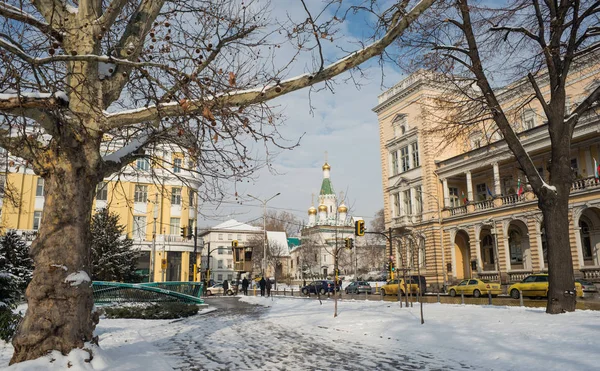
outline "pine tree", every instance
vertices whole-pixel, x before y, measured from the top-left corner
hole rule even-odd
[[[4,272],[12,275],[20,292],[23,293],[31,280],[33,272],[33,262],[29,255],[29,249],[27,245],[15,231],[9,231],[6,235],[0,238],[0,272]]]
[[[92,279],[103,281],[130,281],[134,279],[139,250],[132,248],[133,244],[133,240],[127,237],[123,237],[125,227],[119,223],[119,217],[116,213],[112,213],[105,208],[98,211],[92,218],[91,228],[92,242],[91,246],[92,254]]]
[[[15,331],[18,324],[21,319],[20,315],[12,312],[21,298],[22,292],[19,286],[19,278],[10,273],[0,270],[0,339],[6,341],[10,341]],[[5,261],[5,256],[0,254],[0,265]]]

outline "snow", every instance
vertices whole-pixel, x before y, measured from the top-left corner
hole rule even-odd
[[[549,185],[542,180],[543,185],[542,186],[554,192],[555,194],[557,191],[555,186],[553,186]]]
[[[103,157],[104,162],[114,162],[121,163],[122,158],[134,152],[143,146],[146,142],[149,136],[146,132],[137,137],[132,139],[130,143],[110,154]]]
[[[65,271],[68,271],[68,268],[66,266],[57,264],[53,264],[50,266],[62,269]]]
[[[114,63],[110,63],[100,62],[98,63],[99,79],[103,79],[112,75],[112,73],[108,70],[112,69],[113,73],[114,72],[116,68],[116,64]]]
[[[284,298],[242,297],[241,301],[262,306],[259,318],[243,317],[237,312],[227,315],[218,311],[209,317],[198,315],[180,320],[102,319],[97,328],[101,349],[94,348],[94,359],[86,364],[87,353],[77,349],[66,357],[57,354],[7,367],[9,371],[40,370],[57,371],[66,369],[71,361],[70,370],[154,370],[190,369],[190,363],[199,369],[285,369],[290,370],[317,369],[331,369],[331,363],[344,360],[316,356],[310,351],[331,350],[342,355],[360,351],[355,363],[340,364],[339,369],[395,369],[410,362],[423,365],[420,369],[528,370],[594,370],[600,362],[600,345],[597,341],[597,324],[600,320],[600,311],[579,311],[558,315],[549,315],[539,308],[438,304],[424,304],[424,325],[420,323],[419,306],[399,308],[397,302],[340,300],[338,304],[338,317],[333,317],[334,301],[326,298],[321,306],[317,300],[301,298]],[[0,343],[0,367],[7,365],[13,349],[11,345]],[[382,357],[394,363],[381,363]],[[236,298],[222,298],[226,301]]]
[[[66,9],[69,13],[73,14],[77,14],[78,12],[78,8],[68,4],[66,4]]]
[[[262,230],[262,228],[249,225],[238,221],[234,219],[231,219],[211,228],[211,230],[221,230],[221,229],[241,231],[258,231]]]
[[[277,251],[276,255],[281,256],[290,256],[289,251],[286,232],[274,231],[267,231],[267,238],[269,246],[274,248],[277,246],[282,247],[281,251]]]
[[[71,286],[76,286],[80,285],[84,282],[91,282],[91,280],[88,274],[84,271],[77,271],[79,272],[72,273],[68,275],[65,279],[66,284],[67,283],[71,282]]]
[[[53,94],[51,93],[31,92],[9,93],[0,93],[0,100],[7,100],[13,98],[20,97],[18,96],[29,98],[38,98],[42,99],[45,98],[49,98],[53,96],[66,102],[69,102],[69,99],[65,92],[59,91]]]

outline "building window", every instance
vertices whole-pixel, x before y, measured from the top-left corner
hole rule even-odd
[[[469,141],[471,146],[471,150],[477,149],[481,147],[481,140],[482,136],[481,132],[477,131],[476,131],[469,136]]]
[[[221,246],[218,249],[218,255],[223,255],[225,251],[225,248]]]
[[[223,240],[223,234],[218,234],[218,240]]]
[[[170,218],[170,234],[173,235],[179,235],[180,233],[180,218]]]
[[[218,274],[217,277],[217,279],[220,283],[223,279],[223,275],[222,274]]]
[[[509,243],[510,257],[510,261],[513,266],[512,268],[522,268],[523,260],[523,256],[521,240],[521,236],[519,232],[515,230],[511,230],[509,233]]]
[[[456,207],[460,206],[459,192],[457,187],[449,187],[450,207]]]
[[[421,186],[419,186],[415,188],[415,204],[416,212],[417,214],[421,214],[423,212],[422,193]]]
[[[391,163],[392,169],[392,175],[397,175],[398,173],[398,151],[393,151],[391,155],[392,157],[392,165]]]
[[[196,204],[196,200],[195,202],[196,196],[195,190],[189,189],[188,193],[189,197],[189,205],[190,207],[194,207]]]
[[[108,183],[106,182],[102,182],[97,185],[96,198],[96,200],[102,201],[106,201],[107,199],[107,193]]]
[[[403,209],[404,207],[403,214],[406,215],[412,215],[412,203],[411,194],[410,190],[407,190],[403,191]]]
[[[134,202],[139,203],[146,203],[147,201],[147,186],[145,185],[135,185],[134,198]]]
[[[242,236],[243,238],[242,234],[238,234],[237,236],[237,240],[240,241],[242,241]]]
[[[416,142],[415,142],[411,144],[412,158],[413,162],[412,166],[413,168],[418,167],[420,166],[419,157],[418,147],[418,143]]]
[[[407,120],[407,116],[404,114],[400,114],[395,117],[395,118],[392,124],[393,125],[394,135],[396,137],[404,135],[406,131]]]
[[[531,129],[535,127],[535,111],[530,109],[528,109],[524,111],[523,116],[523,126],[524,130],[526,130]]]
[[[5,191],[6,177],[7,176],[3,174],[1,175],[0,176],[0,197],[4,196]]]
[[[33,230],[39,230],[39,228],[41,223],[42,211],[34,211],[33,222]]]
[[[45,183],[43,178],[38,178],[37,180],[36,193],[36,197],[43,197],[45,194],[44,187]]]
[[[227,268],[230,269],[233,267],[233,261],[232,259],[228,259],[227,262]]]
[[[577,158],[572,158],[571,161],[571,168],[573,175],[577,176],[578,175],[579,175],[578,163]]]
[[[150,163],[148,158],[138,158],[136,162],[137,171],[138,170],[146,171],[150,169]]]
[[[180,188],[172,188],[171,203],[173,205],[180,205],[181,203],[181,195],[182,189]]]
[[[400,149],[401,172],[405,172],[409,170],[410,169],[409,156],[408,146],[407,146]]]
[[[476,185],[476,193],[478,201],[481,201],[486,200],[487,194],[487,188],[486,183],[481,183]]]
[[[590,229],[588,224],[586,221],[580,220],[579,224],[580,230],[580,234],[582,247],[582,251],[584,260],[592,260],[593,258],[591,241],[590,234]]]
[[[232,240],[233,238],[232,239],[232,234],[228,234],[228,240]]]
[[[400,195],[399,193],[395,193],[394,195],[393,193],[393,213],[396,217],[400,216]]]
[[[146,234],[146,217],[144,216],[134,216],[133,219],[133,232],[132,234],[134,239],[145,240]]]
[[[173,161],[173,172],[175,173],[179,173],[181,172],[182,160],[181,158],[175,158]]]
[[[227,249],[227,251],[228,255],[232,255],[233,251],[233,249]]]
[[[218,260],[218,263],[217,268],[222,269],[223,269],[223,260]]]
[[[493,237],[489,234],[483,238],[481,244],[482,258],[484,265],[484,270],[495,270],[495,259],[493,243]]]
[[[233,277],[233,275],[232,274],[228,274],[227,276],[229,281],[232,281]]]

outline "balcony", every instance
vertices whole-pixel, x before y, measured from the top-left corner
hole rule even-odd
[[[571,192],[575,193],[589,189],[598,188],[600,187],[600,180],[592,176],[592,177],[583,178],[581,179],[577,179],[572,183]]]
[[[596,282],[600,281],[600,267],[596,266],[594,267],[582,267],[581,266],[580,271],[582,274],[584,279],[587,280],[591,281]]]

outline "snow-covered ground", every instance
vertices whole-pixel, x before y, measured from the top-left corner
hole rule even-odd
[[[600,311],[582,311],[552,316],[545,314],[542,309],[512,307],[429,304],[424,305],[425,324],[420,324],[419,307],[401,308],[394,302],[344,300],[338,302],[338,316],[333,318],[334,304],[332,299],[324,300],[322,306],[316,299],[245,297],[239,300],[256,306],[239,303],[235,297],[207,299],[208,304],[214,303],[217,311],[180,320],[101,320],[97,330],[101,348],[95,350],[96,356],[90,363],[84,362],[86,352],[73,352],[67,357],[57,355],[11,366],[7,370],[153,370],[282,370],[328,369],[349,370],[417,369],[432,370],[594,370],[600,363],[600,344],[599,340]],[[0,368],[7,365],[13,349],[9,344],[0,344]]]

